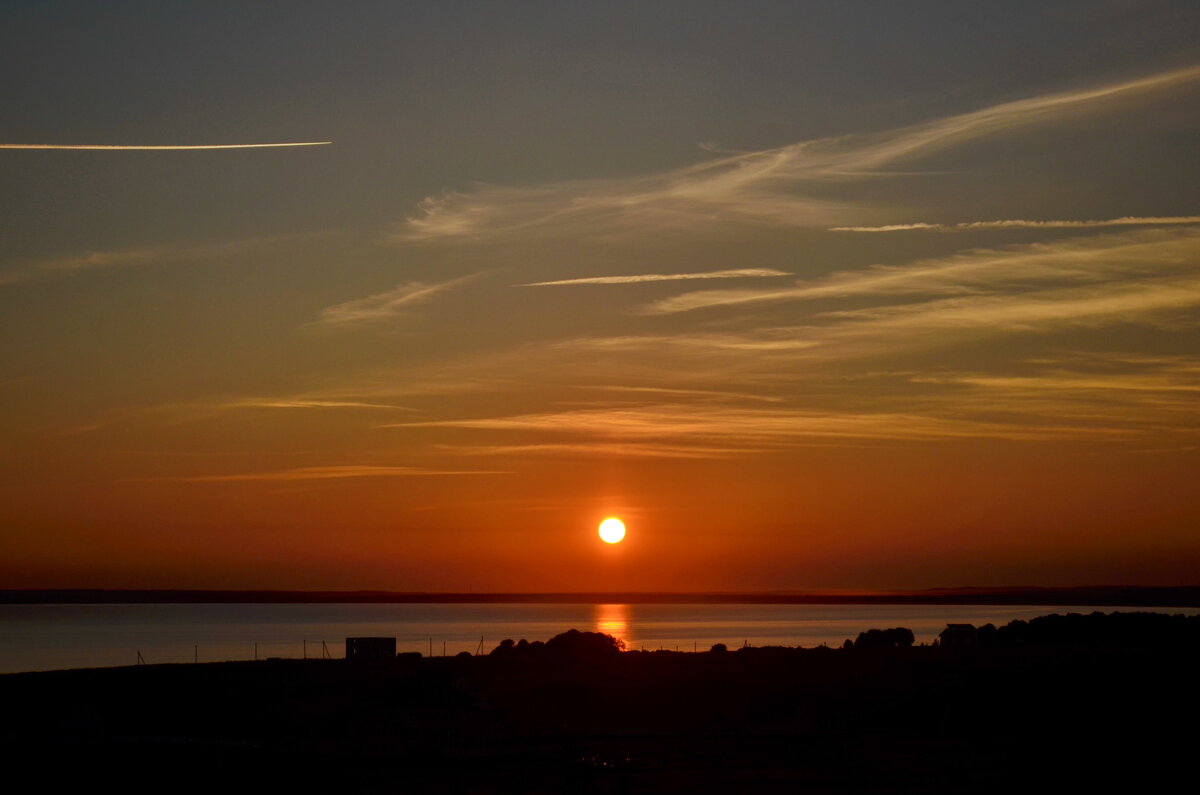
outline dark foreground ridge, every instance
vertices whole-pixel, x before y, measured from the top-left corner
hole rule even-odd
[[[242,603],[486,603],[631,604],[924,604],[1077,606],[1200,607],[1200,586],[1128,586],[1024,587],[941,588],[913,591],[862,592],[637,592],[485,593],[360,591],[175,590],[49,589],[0,590],[0,604],[79,604],[200,603],[219,604]]]
[[[1052,616],[996,627],[948,629],[941,646],[915,646],[904,627],[870,631],[841,649],[767,647],[694,653],[624,651],[611,636],[572,630],[545,642],[505,641],[487,655],[426,659],[414,653],[384,660],[298,660],[129,667],[0,676],[6,719],[0,729],[0,750],[11,781],[33,774],[55,791],[108,789],[104,783],[147,792],[461,792],[482,793],[697,792],[932,793],[966,792],[1150,792],[1191,768],[1199,690],[1195,675],[1200,658],[1200,618],[1143,613]]]

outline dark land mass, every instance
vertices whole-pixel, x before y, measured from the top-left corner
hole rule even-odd
[[[285,660],[97,669],[0,675],[0,752],[9,781],[38,781],[48,791],[249,792],[629,793],[720,792],[774,793],[1151,792],[1194,777],[1195,720],[1200,703],[1200,618],[1142,613],[1044,617],[974,632],[965,646],[909,646],[912,634],[901,628],[864,633],[850,649],[751,648],[693,653],[620,651],[610,636],[571,631],[544,643],[503,643],[489,655],[428,659],[414,654],[379,660]]]
[[[841,593],[803,592],[677,592],[460,593],[360,591],[172,590],[45,589],[0,591],[0,603],[18,604],[253,603],[488,603],[683,604],[913,604],[1178,607],[1200,607],[1200,586],[1090,586],[1061,588],[1020,587],[984,588],[940,588],[916,591]]]

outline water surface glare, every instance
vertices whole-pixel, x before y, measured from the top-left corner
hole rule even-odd
[[[503,639],[545,640],[570,628],[606,632],[622,639],[630,649],[706,650],[719,641],[732,648],[743,645],[836,646],[870,628],[908,627],[920,642],[931,642],[947,623],[1001,624],[1056,612],[1138,611],[1198,614],[1198,608],[1047,607],[1043,606],[648,604],[619,605],[549,604],[99,604],[91,605],[0,605],[0,673],[136,664],[139,652],[147,663],[207,662],[275,657],[343,657],[346,636],[396,636],[398,650],[439,655],[491,650]]]

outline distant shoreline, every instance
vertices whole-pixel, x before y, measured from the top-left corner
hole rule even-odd
[[[428,604],[854,604],[993,605],[1172,607],[1200,607],[1200,586],[1091,586],[1059,588],[1018,587],[988,588],[943,588],[915,591],[837,593],[809,592],[628,592],[488,593],[357,591],[102,589],[13,589],[0,591],[0,604],[348,604],[379,603]]]

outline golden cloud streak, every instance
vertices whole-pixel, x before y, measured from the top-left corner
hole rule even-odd
[[[1128,432],[1121,429],[1051,425],[1014,425],[992,422],[941,418],[909,413],[861,413],[760,409],[709,408],[686,405],[668,404],[635,408],[585,409],[509,416],[392,424],[380,427],[393,428],[445,427],[497,431],[544,432],[578,434],[612,440],[666,439],[735,440],[772,447],[790,446],[808,439],[826,438],[925,441],[987,437],[1018,440],[1086,438],[1096,436],[1121,436]]]
[[[1078,238],[1047,244],[1033,244],[998,250],[982,249],[962,252],[949,257],[917,261],[905,266],[877,266],[834,274],[823,279],[787,287],[694,291],[662,299],[642,308],[645,314],[671,314],[715,307],[789,301],[914,294],[963,294],[1025,290],[1029,281],[1065,283],[1119,281],[1186,268],[1194,269],[1200,256],[1200,232],[1193,230],[1161,230]]]
[[[846,216],[847,204],[823,196],[804,195],[805,186],[880,176],[881,168],[975,139],[1058,119],[1073,113],[1108,108],[1147,93],[1200,79],[1200,67],[1192,67],[1094,88],[1038,96],[879,133],[803,141],[771,149],[736,154],[668,172],[627,179],[594,179],[516,187],[485,186],[472,192],[427,197],[419,204],[419,213],[405,221],[397,238],[404,241],[474,240],[510,233],[595,237],[635,233],[659,236],[671,231],[699,232],[718,222],[740,221],[783,226],[827,226]]]
[[[349,479],[356,478],[426,476],[509,474],[501,471],[468,471],[427,469],[419,467],[400,466],[347,465],[343,466],[329,466],[307,467],[275,471],[242,473],[219,475],[152,478],[142,480],[199,483],[237,482],[280,482]]]
[[[948,224],[922,222],[876,226],[853,226],[831,227],[829,231],[838,232],[877,233],[904,231],[964,231],[984,229],[1007,229],[1030,228],[1036,229],[1079,228],[1095,228],[1128,226],[1181,225],[1200,224],[1200,216],[1151,216],[1147,217],[1125,216],[1120,218],[1099,220],[1026,220],[1022,219],[964,222]]]
[[[787,276],[794,274],[773,269],[733,269],[707,272],[672,274],[645,274],[621,276],[589,277],[521,284],[516,286],[531,287],[581,285],[597,285],[630,284],[684,280],[724,279],[731,278],[763,278]]]

